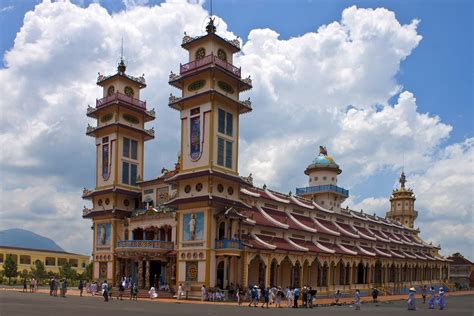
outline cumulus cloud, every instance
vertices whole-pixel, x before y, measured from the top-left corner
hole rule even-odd
[[[157,130],[157,139],[146,144],[146,178],[154,177],[163,166],[172,166],[179,148],[179,118],[177,113],[166,106],[169,93],[174,89],[167,85],[169,70],[178,71],[179,63],[186,61],[187,54],[180,46],[183,30],[192,35],[201,35],[208,13],[202,7],[202,2],[171,1],[155,6],[146,6],[146,0],[124,1],[126,10],[110,14],[96,2],[83,9],[68,2],[43,2],[25,15],[23,26],[17,34],[13,48],[4,56],[6,68],[1,70],[0,132],[2,187],[2,201],[15,201],[1,205],[1,228],[19,226],[55,237],[61,235],[70,238],[59,243],[70,251],[90,252],[90,244],[72,242],[81,238],[90,238],[89,222],[81,218],[81,187],[94,187],[95,153],[93,140],[84,135],[86,125],[93,122],[85,116],[86,108],[102,93],[94,84],[98,72],[114,73],[123,37],[129,73],[133,75],[145,74],[148,86],[142,94],[149,108],[157,108],[157,119],[149,125]],[[254,111],[241,117],[240,172],[245,175],[252,172],[256,182],[286,192],[307,183],[303,171],[314,157],[317,145],[324,143],[345,171],[340,180],[349,187],[361,184],[364,178],[375,176],[383,168],[400,168],[400,152],[405,152],[406,164],[415,174],[413,184],[419,184],[419,206],[435,196],[428,196],[428,192],[438,192],[432,185],[436,174],[449,172],[449,164],[440,164],[457,153],[464,158],[471,143],[459,144],[440,151],[442,142],[449,137],[451,128],[435,116],[417,112],[415,96],[402,87],[395,77],[402,63],[423,39],[417,30],[418,19],[404,25],[399,23],[393,12],[385,9],[363,9],[351,7],[343,11],[340,20],[321,26],[314,31],[286,40],[281,40],[275,31],[268,29],[253,29],[234,63],[241,67],[245,76],[252,75],[254,89],[243,96],[252,98]],[[469,213],[467,201],[456,201],[456,193],[439,190],[434,213],[451,203],[464,214]],[[372,197],[368,194],[350,201],[367,211],[385,207],[383,197]],[[234,38],[224,20],[218,18],[218,32],[228,38]],[[399,96],[395,104],[388,103],[393,96]],[[38,219],[27,223],[26,218]]]

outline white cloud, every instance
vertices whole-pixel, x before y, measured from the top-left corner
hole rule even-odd
[[[0,8],[0,13],[6,12],[11,10],[15,8],[14,7],[13,5],[11,5],[4,7]]]
[[[25,15],[24,24],[16,37],[13,48],[4,56],[6,68],[1,70],[0,133],[2,184],[2,200],[17,200],[22,196],[27,196],[20,204],[21,212],[14,212],[18,207],[11,203],[2,203],[0,228],[17,225],[51,236],[70,236],[65,247],[70,251],[88,252],[91,244],[73,242],[90,233],[88,221],[81,219],[80,189],[84,186],[93,187],[94,173],[94,141],[83,134],[88,121],[85,115],[87,104],[92,104],[101,91],[93,86],[98,72],[113,74],[123,36],[129,73],[136,76],[145,72],[148,86],[141,94],[150,108],[157,107],[157,120],[151,124],[158,133],[157,139],[146,144],[146,178],[154,177],[163,166],[172,166],[179,148],[179,119],[176,112],[166,107],[168,94],[175,89],[167,85],[169,70],[177,71],[179,64],[185,62],[187,55],[180,45],[183,32],[193,35],[201,35],[207,14],[199,2],[172,1],[151,7],[140,5],[147,1],[126,1],[127,10],[110,14],[97,3],[84,8],[66,2],[41,3]],[[245,175],[252,172],[257,182],[286,192],[307,184],[303,171],[314,157],[317,145],[325,144],[344,170],[341,180],[349,186],[361,185],[364,178],[374,176],[382,169],[398,169],[402,161],[399,153],[404,152],[406,166],[420,177],[412,182],[419,184],[418,202],[423,208],[424,192],[437,192],[435,175],[449,172],[451,166],[436,163],[466,150],[450,146],[440,157],[435,156],[442,143],[449,135],[451,127],[442,123],[438,117],[418,112],[414,95],[404,89],[395,77],[402,63],[418,45],[422,37],[417,31],[418,20],[401,26],[393,13],[385,9],[363,9],[351,7],[343,11],[341,20],[320,27],[316,30],[287,40],[280,40],[276,32],[269,29],[253,29],[234,63],[253,78],[254,89],[242,98],[252,97],[254,112],[241,117],[240,172]],[[456,192],[426,197],[437,202],[433,212],[439,213],[448,203],[464,214],[469,211],[468,201],[457,199]],[[369,197],[350,201],[368,211],[386,208],[386,199]],[[218,31],[227,38],[234,38],[223,19],[218,19]],[[394,106],[388,100],[398,94],[398,100]],[[39,220],[25,225],[28,216]]]

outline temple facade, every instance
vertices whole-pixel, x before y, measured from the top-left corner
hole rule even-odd
[[[154,137],[154,131],[145,129],[145,123],[154,119],[155,115],[139,97],[140,90],[146,86],[144,77],[134,77],[127,74],[124,62],[120,62],[116,74],[111,76],[99,75],[97,84],[103,88],[103,96],[96,101],[96,106],[88,108],[87,115],[97,120],[97,126],[87,128],[87,134],[96,140],[96,189],[84,189],[83,197],[92,201],[92,207],[83,209],[83,217],[92,219],[94,278],[108,280],[114,284],[124,276],[130,276],[142,288],[168,283],[172,289],[181,284],[192,293],[199,293],[201,286],[224,288],[234,285],[247,286],[257,284],[287,286],[312,286],[323,292],[341,290],[368,289],[376,285],[389,293],[397,293],[406,288],[423,284],[440,285],[449,279],[449,262],[439,254],[440,247],[422,240],[414,226],[417,215],[414,206],[415,199],[412,190],[405,188],[405,174],[401,175],[400,186],[390,197],[391,207],[385,218],[352,210],[342,205],[350,192],[338,186],[337,178],[343,171],[322,145],[319,153],[304,171],[308,178],[308,187],[296,188],[295,193],[284,194],[254,185],[251,176],[239,176],[238,165],[240,116],[253,111],[250,99],[240,100],[240,93],[252,88],[251,78],[242,78],[241,69],[233,65],[233,55],[241,50],[239,40],[226,40],[218,35],[212,19],[207,26],[205,35],[196,37],[184,36],[181,46],[189,52],[189,60],[179,68],[179,74],[170,73],[169,84],[180,91],[180,96],[169,95],[169,107],[179,112],[181,124],[180,156],[171,170],[164,169],[158,177],[144,181],[144,143]]]

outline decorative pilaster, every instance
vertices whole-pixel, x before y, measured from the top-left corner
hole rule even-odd
[[[137,274],[138,272],[137,279],[138,287],[142,288],[144,287],[143,280],[143,262],[141,258],[138,258],[138,269]]]
[[[145,277],[145,288],[148,289],[150,288],[150,261],[148,260],[146,260],[146,264]]]
[[[247,251],[243,251],[242,256],[242,281],[241,283],[243,288],[247,288],[248,286],[248,255]]]

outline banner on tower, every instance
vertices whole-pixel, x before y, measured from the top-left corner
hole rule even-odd
[[[200,127],[201,127],[200,120],[200,116],[195,117],[191,118],[190,123],[190,155],[191,159],[196,160],[200,158],[201,152],[201,146],[200,142],[201,138],[201,134]]]

